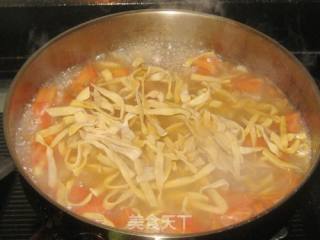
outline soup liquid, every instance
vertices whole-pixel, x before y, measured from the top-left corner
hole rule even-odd
[[[33,99],[26,107],[16,134],[16,152],[33,180],[47,195],[75,213],[106,225],[138,232],[159,233],[190,233],[214,230],[244,221],[261,213],[278,202],[299,185],[310,166],[310,140],[299,112],[293,108],[283,93],[270,81],[248,70],[243,66],[229,62],[211,52],[189,52],[185,64],[180,59],[173,64],[162,65],[157,56],[148,57],[126,54],[121,50],[107,54],[103,54],[81,66],[76,66],[61,74],[41,87]]]

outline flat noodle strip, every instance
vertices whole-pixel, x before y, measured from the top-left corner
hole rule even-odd
[[[60,123],[58,124],[56,124],[49,127],[45,129],[38,131],[37,134],[39,134],[44,138],[45,138],[52,135],[56,134],[62,130],[63,130],[64,126],[64,124]]]
[[[176,154],[179,159],[185,164],[186,164],[186,165],[193,174],[194,172],[194,174],[198,172],[198,170],[196,166],[194,166],[194,164],[190,162],[189,161],[185,156],[184,154],[178,151],[176,151]]]
[[[281,145],[283,148],[287,148],[288,146],[287,132],[286,121],[284,116],[283,115],[280,119],[280,139]]]
[[[55,117],[66,116],[71,115],[77,112],[82,111],[82,108],[69,106],[65,106],[67,107],[53,107],[46,110],[49,115],[53,117]]]
[[[57,135],[56,136],[52,141],[50,145],[51,148],[54,148],[62,139],[66,137],[69,132],[68,129],[65,129],[62,131]]]
[[[194,201],[191,203],[193,207],[201,210],[207,212],[216,214],[220,214],[221,211],[218,211],[220,210],[216,208],[218,207],[213,206],[210,204],[198,201]]]
[[[225,179],[222,179],[218,180],[212,183],[202,187],[200,190],[200,193],[203,193],[205,190],[210,189],[216,189],[222,187],[226,188],[227,189],[228,189],[230,185]]]
[[[149,182],[141,182],[140,185],[143,192],[146,198],[146,199],[150,205],[151,207],[155,207],[158,206],[158,202],[154,193],[151,186],[150,186]]]
[[[112,209],[116,206],[127,200],[133,196],[133,194],[129,191],[128,190],[121,193],[120,192],[119,190],[111,190],[105,197],[103,201],[103,207],[108,210]],[[118,195],[119,195],[118,198],[114,197]],[[112,199],[114,200],[111,200]]]
[[[164,169],[164,158],[163,154],[164,144],[159,142],[160,143],[157,143],[156,153],[156,157],[154,166],[155,170],[155,176],[156,184],[160,193],[162,192],[163,185],[165,180]]]
[[[110,159],[117,159],[117,161],[113,161],[118,167],[123,177],[129,186],[136,196],[143,200],[145,200],[145,197],[141,190],[137,188],[132,180],[129,176],[130,171],[126,164],[122,160],[119,156],[117,157],[105,146],[97,141],[90,141],[87,143],[91,144],[104,151],[109,158]]]
[[[101,195],[103,193],[108,189],[108,185],[119,176],[119,172],[116,173],[110,176],[106,177],[102,184],[94,188],[91,188],[89,189],[92,194],[97,197]]]
[[[191,114],[188,111],[181,108],[160,108],[156,109],[146,109],[145,112],[146,115],[158,115],[167,116],[176,115],[180,114],[186,116],[186,117],[190,117]]]
[[[97,159],[100,163],[109,167],[117,168],[117,165],[113,162],[115,161],[110,160],[108,157],[102,154],[98,154],[97,157]],[[129,174],[130,177],[133,177],[134,175],[133,171],[132,173],[131,171]]]
[[[262,153],[267,159],[271,163],[276,166],[282,169],[286,169],[301,170],[298,167],[292,164],[285,162],[282,160],[281,160],[276,156],[272,154],[269,150],[266,149],[262,151]]]
[[[94,85],[94,88],[98,90],[103,96],[109,99],[119,106],[121,110],[120,111],[120,119],[122,119],[124,115],[124,109],[125,105],[124,101],[122,97],[116,93]]]
[[[193,99],[189,102],[188,103],[189,106],[193,107],[204,104],[205,103],[209,100],[210,96],[210,92],[208,88],[206,91],[206,92],[203,93]]]
[[[57,169],[56,165],[52,148],[51,148],[47,146],[46,151],[47,158],[48,164],[48,186],[52,188],[56,186],[57,182]]]
[[[200,193],[208,192],[207,193],[215,205],[214,207],[209,210],[210,211],[216,214],[225,214],[228,209],[229,208],[227,203],[225,200],[219,193],[216,189],[219,188],[223,187],[228,189],[229,188],[229,184],[225,179],[221,179],[213,183],[203,187],[200,189]],[[204,207],[206,206],[202,206],[200,207]]]
[[[208,194],[212,200],[215,204],[216,206],[211,209],[212,212],[216,214],[220,214],[221,215],[226,213],[229,208],[227,203],[223,197],[214,189],[208,189]]]
[[[146,174],[147,170],[143,169],[143,164],[141,160],[142,159],[136,159],[134,163],[134,165],[137,175],[137,180],[139,183],[142,190],[143,194],[144,193],[146,200],[149,204],[150,206],[154,207],[158,205],[157,199],[149,182],[149,180],[141,181],[139,182],[138,180],[139,177],[142,177],[143,174]]]
[[[107,159],[108,159],[116,166],[117,166],[120,171],[124,177],[125,178],[131,178],[135,175],[128,167],[120,158],[116,160],[113,160],[117,158],[115,158],[115,154],[110,151],[105,145],[97,141],[88,141],[87,143],[91,144],[105,152],[106,154]],[[99,158],[102,159],[104,158]]]
[[[116,152],[120,153],[124,155],[130,159],[134,160],[140,157],[141,153],[142,153],[140,149],[132,145],[125,143],[125,142],[118,139],[106,136],[107,135],[102,136],[91,134],[87,134],[86,139],[98,140],[106,142],[107,142],[111,145],[109,147]]]
[[[270,151],[278,156],[280,155],[279,149],[278,149],[277,145],[273,144],[269,139],[263,127],[261,126],[257,126],[258,129],[262,135],[262,136],[264,140],[267,144],[268,147]]]
[[[91,88],[87,87],[85,88],[80,92],[76,98],[76,100],[80,101],[84,101],[88,99],[90,96],[90,89]]]
[[[172,188],[179,187],[191,184],[191,183],[195,182],[200,179],[207,176],[208,175],[215,169],[215,167],[211,162],[204,167],[196,174],[192,176],[188,177],[183,177],[172,180],[167,181],[164,186],[166,188]]]

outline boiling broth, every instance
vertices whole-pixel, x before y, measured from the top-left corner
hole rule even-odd
[[[161,233],[191,233],[214,230],[238,223],[256,215],[271,207],[298,186],[310,166],[310,139],[300,114],[290,103],[283,93],[270,81],[239,65],[223,59],[213,52],[200,52],[173,68],[152,64],[141,57],[126,56],[118,51],[110,54],[103,54],[81,66],[74,67],[44,85],[39,89],[31,103],[27,105],[17,132],[16,148],[18,156],[36,184],[53,199],[78,214],[106,225],[140,232]]]

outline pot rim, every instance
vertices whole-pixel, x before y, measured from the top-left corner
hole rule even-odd
[[[217,234],[229,231],[250,223],[262,218],[280,207],[295,195],[309,180],[319,166],[319,150],[316,155],[315,161],[304,178],[296,189],[292,191],[275,204],[256,215],[238,223],[214,230],[195,233],[170,234],[156,233],[149,233],[139,232],[107,226],[79,215],[73,212],[50,197],[35,184],[31,179],[30,175],[24,170],[22,165],[16,156],[14,144],[10,139],[8,126],[9,126],[8,120],[9,104],[14,93],[15,86],[19,80],[20,77],[28,66],[48,47],[58,41],[62,38],[73,32],[78,31],[92,24],[104,21],[104,20],[122,16],[125,15],[148,14],[152,13],[162,15],[192,15],[196,17],[201,17],[236,25],[246,30],[250,33],[265,39],[285,54],[296,64],[301,68],[309,80],[312,87],[316,94],[317,102],[320,105],[320,95],[319,90],[314,79],[301,62],[288,50],[275,40],[263,33],[249,26],[232,19],[212,14],[209,14],[196,11],[173,9],[142,9],[138,10],[125,11],[98,17],[77,25],[57,35],[46,43],[30,56],[16,74],[10,86],[6,99],[3,118],[3,125],[6,142],[11,156],[18,171],[32,188],[51,204],[74,218],[80,221],[107,231],[111,231],[123,234],[156,239],[167,238],[190,238]]]

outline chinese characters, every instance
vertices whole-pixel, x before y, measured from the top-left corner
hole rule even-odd
[[[162,232],[175,231],[178,227],[179,232],[185,232],[186,228],[187,222],[191,220],[192,215],[163,215],[160,217],[152,214],[144,218],[142,215],[131,215],[128,220],[127,227],[127,229],[137,231],[144,231],[154,233]]]

